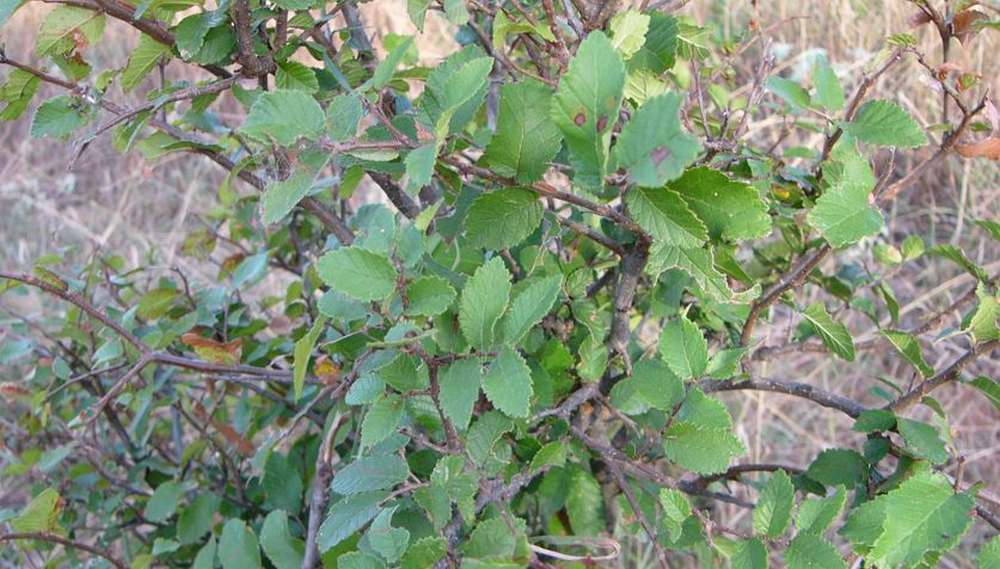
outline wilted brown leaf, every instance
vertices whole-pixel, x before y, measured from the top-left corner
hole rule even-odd
[[[236,339],[226,343],[219,342],[212,339],[203,337],[194,332],[190,332],[181,336],[181,341],[192,348],[199,357],[209,362],[219,364],[233,365],[240,362],[242,353],[242,339]]]
[[[968,8],[955,14],[952,20],[953,34],[964,46],[979,30],[975,27],[975,23],[979,20],[988,18],[988,16],[981,11],[970,8]]]
[[[993,136],[977,142],[956,145],[956,149],[959,154],[966,158],[985,158],[996,161],[1000,161],[1000,138]]]
[[[916,28],[931,22],[931,18],[926,12],[920,11],[911,16],[908,20],[908,22],[911,28]]]
[[[209,423],[236,452],[245,457],[250,457],[254,455],[257,450],[251,441],[239,433],[230,425],[217,420],[209,415],[207,411],[201,403],[195,402],[192,408],[194,414],[198,420]]]

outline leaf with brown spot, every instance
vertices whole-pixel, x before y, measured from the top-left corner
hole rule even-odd
[[[324,385],[331,386],[335,383],[340,376],[341,366],[332,360],[328,356],[324,355],[316,359],[314,366],[314,374],[321,380]]]
[[[956,145],[956,150],[963,158],[985,158],[995,161],[1000,161],[1000,138],[993,136],[977,142]]]
[[[194,332],[190,332],[181,336],[181,342],[192,348],[199,357],[209,362],[217,364],[234,365],[240,362],[242,354],[242,339],[236,339],[226,343],[219,342],[215,340],[203,337]]]

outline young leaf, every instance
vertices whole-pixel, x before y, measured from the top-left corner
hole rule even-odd
[[[374,71],[372,76],[365,84],[360,87],[361,91],[368,90],[379,91],[387,85],[392,78],[398,66],[414,41],[412,35],[398,44],[384,59],[379,62]]]
[[[158,42],[148,35],[142,34],[136,46],[132,51],[127,64],[121,75],[121,83],[123,91],[128,92],[136,88],[150,71],[163,59],[168,59],[172,53],[170,47]]]
[[[357,247],[345,247],[325,253],[317,262],[316,269],[321,279],[332,288],[358,300],[367,301],[379,301],[387,299],[395,290],[398,277],[396,269],[386,257],[378,253]]]
[[[24,533],[39,532],[49,532],[58,527],[58,521],[64,502],[57,491],[52,488],[47,488],[32,498],[24,508],[15,517],[10,520],[10,525],[15,531]]]
[[[293,387],[295,400],[300,399],[302,394],[307,370],[311,354],[316,342],[324,329],[326,322],[326,317],[320,316],[316,320],[308,333],[301,338],[296,342],[294,350],[293,369]]]
[[[495,345],[495,327],[507,306],[511,287],[510,274],[501,258],[497,255],[481,266],[467,282],[462,292],[459,311],[459,324],[463,334],[471,346],[482,352]]]
[[[566,492],[566,509],[574,535],[587,536],[595,536],[603,533],[605,522],[604,501],[600,486],[591,473],[580,466],[572,469]]]
[[[678,490],[666,488],[662,488],[659,494],[659,500],[664,513],[664,524],[668,536],[671,541],[677,541],[681,536],[683,529],[683,524],[692,514],[692,508],[686,496]]]
[[[877,233],[882,226],[883,220],[880,211],[869,203],[870,194],[876,183],[869,165],[855,151],[843,151],[844,160],[840,169],[829,167],[827,177],[829,185],[808,215],[808,222],[819,231],[832,246],[837,248],[852,244],[867,236]]]
[[[928,378],[934,375],[934,371],[924,358],[920,345],[915,337],[904,332],[893,330],[884,330],[880,332],[890,343],[924,378]]]
[[[831,317],[822,303],[814,303],[806,308],[803,315],[830,351],[848,361],[853,361],[855,357],[855,350],[853,340],[846,326],[836,321]]]
[[[624,60],[630,59],[644,45],[651,17],[636,10],[629,10],[617,14],[611,19],[609,27],[612,35],[611,41],[614,49],[619,52]]]
[[[897,418],[897,429],[905,441],[907,449],[913,452],[916,456],[930,460],[934,464],[942,464],[948,461],[949,456],[944,443],[941,439],[937,430],[930,424],[903,418]]]
[[[325,122],[325,116],[322,109],[313,97],[303,91],[280,89],[260,94],[254,102],[240,131],[246,136],[263,143],[273,141],[282,146],[290,146],[302,137],[313,141],[322,133]]]
[[[468,241],[474,246],[495,250],[505,249],[516,245],[533,233],[540,223],[545,208],[534,191],[520,188],[506,188],[478,195],[466,214],[465,225]]]
[[[442,373],[439,380],[440,388],[439,397],[443,413],[459,431],[467,429],[471,419],[474,406],[479,397],[479,393],[482,382],[482,368],[478,360],[474,358],[459,359],[447,367]]]
[[[265,224],[272,224],[276,223],[288,215],[301,200],[307,196],[312,187],[313,176],[305,172],[298,171],[287,179],[268,185],[262,200],[262,205],[264,214],[263,219]]]
[[[816,90],[814,99],[817,104],[830,112],[838,112],[845,106],[845,97],[843,89],[840,82],[829,63],[825,58],[819,58],[813,66],[812,77]]]
[[[514,350],[508,346],[503,346],[499,352],[497,357],[483,377],[483,390],[487,397],[495,407],[507,415],[513,417],[527,417],[530,409],[530,403],[533,392],[530,370],[522,357]]]
[[[845,487],[838,487],[832,495],[820,498],[813,498],[805,500],[801,503],[796,520],[796,525],[800,533],[809,533],[820,536],[840,514],[846,503],[847,493]]]
[[[513,178],[524,184],[538,180],[548,168],[548,163],[560,151],[562,135],[551,119],[549,111],[553,92],[547,87],[533,79],[516,83],[510,83],[502,85],[496,132],[486,148],[482,161],[500,175]]]
[[[659,346],[660,354],[673,372],[682,379],[686,380],[700,377],[708,365],[707,343],[699,328],[685,317],[682,316],[668,323],[663,329],[661,333]]]
[[[796,82],[777,76],[770,76],[766,82],[766,88],[773,93],[790,104],[793,108],[802,109],[809,107],[810,103],[810,98],[808,92]]]
[[[698,247],[708,239],[708,232],[704,225],[695,215],[677,192],[664,188],[653,189],[636,187],[627,193],[625,201],[632,217],[642,228],[663,244],[684,248]]]
[[[795,488],[787,474],[782,470],[778,470],[772,475],[764,488],[761,492],[760,497],[753,511],[753,525],[756,532],[769,538],[776,538],[781,536],[789,525],[794,498]]]
[[[426,89],[419,102],[422,109],[426,115],[426,121],[438,137],[459,131],[470,121],[484,100],[488,86],[488,78],[493,66],[493,58],[485,56],[478,47],[469,46],[449,57],[444,64],[437,66],[429,75],[426,82]]]
[[[421,189],[429,184],[432,179],[438,151],[439,147],[435,141],[421,146],[409,152],[404,161],[406,170],[407,180],[406,191],[411,194],[415,194]]]
[[[614,149],[618,165],[628,170],[633,182],[643,186],[656,187],[679,177],[687,166],[696,159],[701,149],[698,139],[684,131],[679,118],[681,98],[677,93],[667,93],[645,101],[624,126]]]
[[[1000,318],[1000,300],[995,296],[989,293],[981,282],[977,287],[976,292],[978,304],[965,329],[977,344],[993,340],[1000,339],[1000,326],[997,325]]]
[[[688,169],[682,177],[668,184],[669,188],[676,191],[705,225],[711,238],[736,241],[764,237],[771,231],[771,221],[766,206],[755,189],[749,185],[734,181],[723,173],[706,167]]]
[[[565,74],[561,77],[559,87],[551,105],[552,120],[563,133],[574,170],[574,183],[589,190],[600,190],[603,186],[603,178],[607,172],[608,152],[613,127],[617,121],[624,90],[625,68],[621,58],[603,32],[595,31],[589,34],[580,45]]]
[[[902,148],[915,148],[928,144],[926,135],[914,119],[907,112],[894,102],[883,100],[866,102],[858,111],[852,121],[840,125],[844,132],[862,142],[875,145]]]
[[[1000,410],[1000,385],[996,381],[985,376],[978,376],[967,383],[978,390],[993,404],[996,409]]]

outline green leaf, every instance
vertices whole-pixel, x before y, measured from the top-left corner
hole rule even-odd
[[[352,551],[337,557],[337,569],[386,569],[385,563],[376,556],[358,551]]]
[[[755,538],[741,541],[739,547],[733,555],[731,563],[731,569],[768,569],[768,553],[764,544],[758,539]]]
[[[926,423],[903,418],[897,418],[897,430],[906,442],[906,447],[918,457],[928,459],[934,464],[943,464],[947,462],[949,457],[944,441],[942,441],[938,432],[933,426]]]
[[[657,76],[674,67],[676,57],[678,34],[678,23],[675,17],[658,12],[649,13],[650,19],[648,28],[643,45],[628,62],[629,70],[642,70],[652,75]]]
[[[306,334],[295,343],[293,358],[293,377],[294,397],[296,401],[301,398],[304,386],[306,374],[312,352],[316,342],[325,328],[326,320],[325,316],[320,316],[315,321],[307,334]]]
[[[685,494],[676,489],[662,488],[659,494],[659,501],[663,509],[664,517],[663,523],[667,531],[668,536],[671,542],[675,542],[680,538],[683,531],[683,524],[692,514],[692,508]]]
[[[325,117],[322,109],[314,98],[306,92],[296,90],[278,89],[273,91],[261,93],[255,100],[240,131],[248,137],[263,143],[273,141],[282,146],[290,146],[302,137],[313,141],[324,131]]]
[[[881,229],[883,221],[880,211],[870,204],[870,195],[875,186],[874,176],[868,163],[851,149],[842,153],[844,160],[839,166],[832,164],[826,168],[826,180],[829,184],[807,216],[809,224],[816,228],[832,246],[838,248],[855,243],[864,237],[873,235]]]
[[[526,334],[550,312],[560,292],[563,279],[561,274],[530,280],[514,297],[509,310],[501,323],[502,335],[503,340],[506,344],[514,346],[518,345]]]
[[[943,257],[957,264],[979,281],[986,284],[990,282],[989,276],[983,268],[979,266],[968,258],[963,250],[955,246],[946,244],[933,246],[928,252],[933,256]]]
[[[319,83],[315,71],[311,68],[301,63],[294,61],[286,61],[278,64],[278,69],[275,78],[276,88],[281,89],[298,90],[310,94],[315,94],[319,89]]]
[[[553,441],[546,444],[536,452],[531,461],[529,468],[529,472],[535,473],[543,468],[550,467],[561,467],[565,465],[567,457],[567,447],[560,441]]]
[[[262,525],[260,543],[267,557],[276,569],[300,569],[302,565],[304,545],[301,541],[292,537],[288,527],[287,513],[282,510],[276,510],[267,515]]]
[[[712,251],[701,248],[691,248],[666,246],[654,241],[650,251],[650,260],[647,270],[655,274],[661,271],[671,268],[676,268],[683,271],[693,278],[703,294],[714,300],[721,302],[731,302],[745,298],[746,293],[742,292],[738,295],[731,290],[724,275],[716,269]],[[754,288],[747,292],[754,293]]]
[[[419,101],[419,106],[426,116],[424,120],[440,138],[447,134],[459,131],[471,120],[484,101],[488,87],[488,76],[493,66],[493,58],[485,56],[482,50],[475,46],[468,46],[453,54],[443,63],[434,68],[428,76],[425,85],[425,90]]]
[[[34,532],[50,532],[58,527],[58,520],[61,510],[62,499],[57,491],[52,488],[47,488],[32,498],[29,502],[10,522],[11,527],[17,532],[27,533]]]
[[[609,27],[612,35],[611,42],[614,49],[619,52],[624,60],[628,60],[641,49],[645,41],[650,22],[650,16],[633,9],[618,13],[611,19]]]
[[[262,563],[257,538],[253,530],[246,525],[243,520],[234,518],[228,520],[224,526],[219,542],[218,550],[223,569],[258,569],[262,567]]]
[[[330,485],[330,490],[338,494],[347,495],[393,488],[400,483],[405,482],[410,473],[409,468],[405,460],[397,454],[389,455],[373,455],[358,458],[338,471]]]
[[[777,76],[772,76],[767,79],[766,85],[767,90],[773,93],[788,103],[795,109],[804,109],[810,106],[810,98],[808,92],[796,82]]]
[[[374,71],[372,76],[365,84],[361,86],[360,91],[369,90],[378,91],[385,87],[393,77],[396,69],[403,59],[412,44],[414,40],[412,36],[406,38],[395,47],[384,59],[379,62]]]
[[[829,63],[825,58],[818,58],[814,65],[812,72],[812,79],[816,89],[814,98],[814,102],[825,109],[830,112],[838,112],[845,106],[845,97],[843,89],[840,82]]]
[[[808,533],[800,533],[789,545],[784,554],[784,559],[787,564],[788,569],[846,569],[847,565],[836,549],[828,542],[816,535]]]
[[[684,387],[681,379],[672,372],[668,365],[659,360],[653,359],[640,360],[634,367],[632,377],[625,381],[635,382],[636,392],[644,403],[650,407],[664,411],[672,411],[674,407],[684,399]]]
[[[407,12],[414,26],[421,32],[423,32],[425,19],[427,10],[430,6],[431,0],[407,0]]]
[[[312,187],[313,176],[305,172],[298,171],[287,179],[269,184],[262,198],[262,205],[264,214],[263,219],[265,224],[272,224],[276,223],[288,215],[301,200],[307,196]]]
[[[792,509],[794,502],[795,488],[787,474],[782,470],[778,470],[772,475],[762,491],[753,512],[753,526],[756,532],[769,538],[776,538],[781,536],[790,523]]]
[[[347,496],[331,505],[326,518],[317,533],[317,545],[321,552],[327,551],[353,534],[376,517],[381,510],[380,504],[388,495],[384,492],[368,492]]]
[[[680,194],[689,207],[705,225],[711,238],[737,241],[765,237],[771,230],[771,221],[766,206],[755,189],[749,185],[732,180],[722,172],[706,167],[697,167],[686,171],[681,178],[670,183],[668,187]]]
[[[217,495],[209,492],[204,492],[197,495],[190,505],[181,512],[178,518],[176,537],[183,544],[197,543],[202,537],[212,529],[215,523],[214,516],[218,509],[221,498]]]
[[[632,218],[646,231],[662,244],[685,248],[694,248],[704,243],[708,237],[707,229],[677,192],[664,188],[643,188],[635,187],[626,194],[625,200]]]
[[[394,527],[391,524],[392,517],[399,506],[393,506],[392,508],[384,509],[375,519],[365,534],[365,539],[370,547],[384,559],[391,563],[397,562],[405,552],[410,539],[410,533],[407,529]]]
[[[0,103],[6,103],[0,114],[0,120],[8,121],[17,119],[24,113],[37,91],[41,83],[41,79],[21,69],[16,69],[7,74],[7,80],[0,87]]]
[[[496,131],[486,148],[482,160],[499,175],[516,179],[520,183],[527,184],[540,179],[548,167],[548,162],[554,158],[561,148],[562,135],[550,117],[549,110],[553,93],[548,87],[534,79],[520,82],[503,84],[501,91]]]
[[[633,182],[643,186],[656,187],[679,177],[687,166],[696,159],[701,150],[701,146],[697,138],[686,132],[681,125],[679,114],[682,98],[679,94],[671,92],[648,99],[636,110],[632,117],[623,127],[614,150],[618,165],[628,170]]]
[[[996,409],[1000,410],[1000,384],[993,380],[985,376],[979,376],[969,381],[967,384],[972,386],[978,390],[993,404]]]
[[[271,508],[283,509],[287,511],[298,511],[301,504],[303,492],[303,485],[301,476],[290,458],[279,452],[270,452],[267,457],[264,467],[264,472],[261,484],[266,496],[266,504]]]
[[[925,145],[928,141],[926,135],[917,122],[903,109],[895,103],[887,100],[875,100],[863,104],[852,120],[841,125],[844,132],[862,142],[875,145],[902,148],[915,148]]]
[[[321,279],[333,289],[358,300],[367,301],[379,301],[387,299],[395,290],[399,274],[388,258],[378,253],[358,247],[344,247],[326,253],[316,262],[316,269]]]
[[[708,364],[707,343],[700,329],[686,317],[682,316],[667,323],[661,332],[659,346],[661,356],[675,374],[684,380],[700,377],[704,372]]]
[[[433,567],[439,560],[443,558],[447,552],[447,543],[444,538],[436,537],[426,537],[417,541],[408,548],[401,561],[401,569],[424,569],[428,567]]]
[[[934,371],[924,358],[920,345],[915,337],[907,333],[894,330],[882,330],[881,333],[900,354],[925,378],[933,377]]]
[[[389,394],[379,399],[372,404],[362,423],[361,430],[361,447],[369,448],[384,440],[391,434],[395,432],[403,413],[403,400],[399,395]]]
[[[603,188],[603,179],[607,171],[610,140],[614,125],[617,121],[624,90],[625,68],[621,58],[603,32],[595,31],[589,34],[580,45],[565,74],[561,77],[559,87],[551,105],[552,120],[563,133],[574,171],[573,184],[592,190]]]
[[[455,361],[443,371],[439,380],[440,393],[439,397],[443,413],[452,422],[456,429],[464,431],[470,423],[474,406],[479,398],[479,393],[482,382],[482,367],[477,358],[468,358]]]
[[[846,327],[841,323],[834,320],[827,311],[825,306],[821,303],[815,303],[808,306],[803,312],[803,316],[812,326],[814,330],[826,346],[831,352],[848,361],[853,361],[855,357],[855,349],[852,336]]]
[[[37,109],[33,117],[30,131],[32,138],[42,138],[46,137],[61,138],[65,137],[89,122],[90,117],[84,110],[87,104],[67,96],[57,96],[42,103]]]
[[[894,413],[888,410],[876,409],[863,411],[858,417],[853,428],[854,431],[867,433],[893,430],[896,425],[896,417]]]
[[[356,136],[359,122],[364,116],[363,103],[358,95],[352,93],[338,95],[329,101],[326,112],[326,131],[331,138],[336,141],[346,141]]]
[[[596,536],[605,532],[605,513],[603,496],[600,485],[591,473],[581,467],[574,467],[571,472],[566,493],[566,509],[569,521],[574,535],[585,536]]]
[[[829,486],[837,486],[842,485],[848,488],[853,488],[864,481],[867,476],[867,466],[863,456],[854,451],[843,449],[827,449],[820,453],[807,470],[806,476],[822,484]]]
[[[522,357],[515,350],[508,346],[503,346],[500,350],[497,357],[483,377],[483,390],[487,397],[496,408],[507,415],[513,417],[527,417],[530,409],[530,401],[533,394],[533,387],[529,368]]]
[[[136,88],[150,71],[163,59],[168,59],[171,55],[171,48],[158,42],[149,36],[142,34],[136,46],[131,53],[127,64],[121,75],[121,86],[126,93]]]
[[[192,569],[214,569],[216,566],[216,556],[217,544],[214,535],[209,537],[208,541],[198,552],[192,564]]]
[[[170,481],[166,481],[158,486],[146,505],[143,516],[151,522],[161,522],[166,520],[172,516],[176,510],[179,500],[183,495],[185,488],[181,483]]]
[[[871,551],[865,556],[868,563],[881,567],[914,567],[930,552],[945,551],[955,546],[973,521],[970,512],[974,505],[974,499],[965,493],[955,494],[947,478],[939,474],[924,471],[914,475],[884,497],[884,516],[881,533],[874,543]]]
[[[838,487],[834,493],[827,497],[806,499],[801,503],[796,520],[796,525],[801,533],[810,533],[816,535],[821,535],[841,513],[846,503],[847,493],[845,487]]]
[[[978,304],[965,329],[977,344],[993,340],[1000,339],[1000,326],[997,325],[1000,318],[1000,299],[986,291],[984,284],[980,283],[977,287],[976,292]]]
[[[977,560],[977,567],[980,569],[990,569],[1000,566],[1000,536],[995,536],[981,547]]]
[[[458,316],[460,328],[470,345],[480,351],[485,351],[493,346],[496,338],[495,327],[507,307],[511,285],[511,276],[502,259],[497,255],[478,268],[472,277],[468,279],[462,292]]]
[[[521,188],[505,188],[480,194],[471,204],[465,219],[465,226],[469,243],[474,246],[495,250],[510,248],[520,243],[534,232],[540,223],[545,208],[534,191]]]
[[[456,291],[446,279],[433,276],[424,276],[416,279],[409,283],[406,289],[406,296],[408,303],[405,313],[412,315],[435,316],[445,312],[451,305],[457,295]]]
[[[430,184],[432,180],[438,151],[438,145],[436,142],[423,145],[409,152],[404,160],[407,178],[406,192],[414,194],[424,187]]]
[[[675,422],[665,431],[663,444],[666,456],[671,462],[699,474],[714,474],[724,472],[733,458],[745,452],[742,443],[731,432],[729,428],[716,428],[704,427],[688,422]]]

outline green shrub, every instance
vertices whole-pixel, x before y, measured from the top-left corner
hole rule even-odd
[[[990,378],[967,379],[967,367],[999,346],[997,281],[956,247],[936,246],[886,230],[882,209],[953,153],[996,160],[995,111],[974,75],[929,63],[911,35],[936,29],[944,42],[971,42],[993,13],[966,3],[941,12],[930,2],[913,2],[927,28],[891,36],[863,70],[845,76],[819,56],[804,79],[780,74],[760,23],[726,40],[653,2],[647,11],[617,9],[615,2],[409,0],[409,15],[419,28],[431,10],[455,24],[460,48],[434,67],[420,66],[413,38],[385,35],[386,57],[376,56],[356,4],[308,0],[228,0],[213,8],[196,1],[55,0],[28,59],[0,58],[10,68],[0,92],[3,119],[30,119],[33,137],[76,138],[76,161],[99,136],[151,160],[176,152],[203,156],[229,171],[207,223],[185,240],[185,255],[208,262],[222,240],[242,251],[220,262],[217,282],[205,282],[155,265],[132,267],[107,250],[80,267],[46,256],[30,274],[2,271],[0,287],[9,296],[33,288],[62,302],[56,326],[18,326],[3,339],[2,362],[22,375],[4,384],[4,476],[25,489],[23,507],[0,511],[2,558],[77,567],[83,557],[115,567],[308,568],[543,567],[622,562],[621,535],[639,542],[657,567],[697,560],[704,566],[820,568],[935,566],[977,519],[998,527],[979,485],[966,485],[935,388],[960,382],[1000,402],[1000,387]],[[794,464],[752,464],[720,392],[756,390],[783,393],[835,412],[855,442]],[[801,351],[847,363],[872,348],[893,352],[907,365],[904,376],[871,381],[872,393],[859,402],[801,380],[763,376],[761,362]],[[892,287],[895,268],[930,253],[958,263],[976,282],[947,310],[907,329]],[[921,126],[898,102],[870,97],[871,88],[902,67],[915,60],[944,97],[940,124]],[[126,64],[87,59],[110,25],[135,27],[142,34]],[[920,337],[936,331],[957,309],[965,313],[949,335],[963,355],[935,367],[923,356]],[[759,334],[774,312],[792,316],[793,333]],[[352,197],[366,178],[387,200],[362,206]],[[875,335],[855,341],[845,314],[869,318]],[[838,273],[844,255],[874,259],[868,272]],[[719,518],[716,501],[752,509],[742,521]],[[777,117],[783,132],[747,133],[752,121]],[[981,549],[981,567],[1000,565],[996,537]],[[911,419],[916,404],[938,411],[932,423]],[[22,0],[0,0],[1,23]],[[733,493],[732,480],[752,480],[752,492]],[[1000,225],[984,219],[982,233],[997,239]],[[182,65],[197,81],[168,79]],[[805,143],[778,155],[787,136]],[[33,105],[41,87],[60,94]],[[128,92],[142,93],[139,104],[120,103]]]

